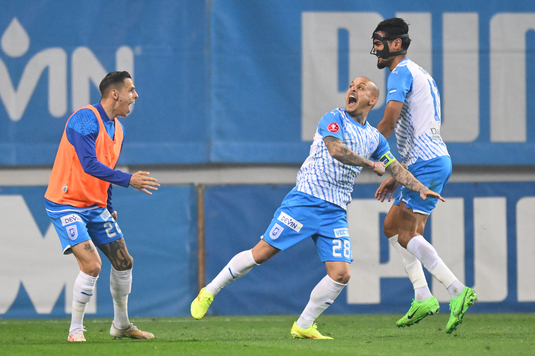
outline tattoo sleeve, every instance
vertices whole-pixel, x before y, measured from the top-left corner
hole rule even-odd
[[[98,247],[108,258],[115,269],[120,271],[132,268],[133,263],[133,259],[129,254],[127,250],[126,245],[123,238],[120,239]]]
[[[386,169],[391,175],[395,179],[401,184],[407,188],[411,190],[416,192],[420,192],[427,187],[420,182],[406,169],[398,162],[394,160]]]
[[[324,141],[331,156],[342,163],[354,166],[358,166],[371,167],[371,161],[357,154],[351,150],[339,139],[331,136],[324,137]]]

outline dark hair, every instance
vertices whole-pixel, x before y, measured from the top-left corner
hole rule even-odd
[[[122,87],[125,79],[130,78],[131,80],[131,75],[126,71],[114,71],[107,74],[103,79],[99,85],[99,89],[103,97],[108,92],[111,87],[116,87],[114,88]]]
[[[385,33],[385,37],[389,37],[395,40],[396,36],[408,34],[409,29],[409,25],[401,18],[392,18],[386,19],[379,23],[374,31],[374,32],[381,31]],[[402,42],[402,49],[407,50],[409,46],[411,41],[408,36],[405,38],[401,38]]]

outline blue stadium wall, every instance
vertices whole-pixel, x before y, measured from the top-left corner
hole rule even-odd
[[[456,166],[502,166],[514,173],[511,165],[534,166],[535,130],[533,91],[534,69],[527,65],[535,60],[535,3],[515,1],[485,1],[434,3],[426,1],[298,1],[138,1],[127,4],[105,2],[5,0],[0,20],[0,167],[51,167],[64,124],[74,109],[99,100],[98,83],[108,70],[130,70],[140,96],[131,115],[123,120],[127,135],[120,165],[259,164],[299,164],[306,158],[315,127],[322,114],[344,103],[345,88],[353,77],[365,75],[377,82],[384,93],[387,72],[377,70],[374,57],[368,54],[375,25],[384,18],[400,15],[411,22],[411,58],[431,72],[441,90],[444,124],[441,130]],[[459,278],[477,290],[481,300],[474,312],[535,312],[534,261],[535,182],[450,183],[444,195],[449,201],[439,206],[430,219],[426,234]],[[133,316],[186,316],[197,289],[197,189],[192,185],[162,187],[153,197],[118,187],[114,191],[114,205],[136,267],[129,312]],[[0,318],[68,317],[77,265],[72,256],[64,256],[43,207],[44,187],[0,187]],[[403,313],[411,299],[411,287],[379,228],[389,206],[372,200],[376,186],[357,184],[348,213],[353,247],[352,281],[328,313]],[[311,290],[325,272],[309,240],[276,257],[224,290],[210,309],[210,315],[299,314]],[[210,281],[234,254],[255,245],[290,186],[213,186],[205,188],[206,279]],[[88,310],[90,316],[107,317],[113,315],[109,289],[109,263],[104,262],[95,297]],[[433,290],[447,311],[447,298],[441,285],[431,282]],[[384,105],[384,97],[368,118],[373,125],[379,121]]]
[[[299,164],[305,157],[317,123],[323,114],[344,104],[344,95],[349,82],[355,77],[365,75],[376,81],[384,93],[387,72],[376,68],[376,58],[369,54],[372,31],[381,19],[400,15],[410,22],[411,45],[410,56],[433,75],[442,94],[443,122],[442,132],[456,165],[509,164],[534,165],[535,100],[527,100],[534,95],[535,68],[527,64],[535,61],[535,3],[527,1],[469,1],[430,2],[426,0],[398,1],[326,1],[182,0],[118,2],[56,0],[52,1],[4,0],[0,20],[0,121],[0,164],[18,166],[51,165],[65,121],[74,110],[99,100],[98,83],[107,71],[126,70],[132,72],[139,95],[133,113],[122,121],[126,126],[126,143],[120,164],[277,163]],[[384,107],[384,95],[370,116],[370,123],[377,124]]]
[[[535,242],[532,236],[535,226],[535,182],[517,183],[449,183],[444,192],[447,202],[440,203],[428,222],[425,233],[459,279],[477,290],[480,300],[473,312],[535,312],[535,286],[533,282]],[[131,253],[135,259],[133,288],[129,304],[131,316],[188,316],[190,303],[197,293],[198,268],[197,187],[189,186],[165,186],[150,197],[132,189],[115,188],[114,205],[119,213],[119,222]],[[44,209],[43,202],[44,187],[5,187],[0,193],[0,318],[60,318],[69,315],[72,298],[72,286],[79,269],[74,257],[62,255],[59,241]],[[348,212],[353,257],[352,278],[328,313],[404,313],[412,297],[412,286],[407,278],[396,253],[392,251],[381,230],[382,222],[390,205],[372,199],[377,185],[356,185]],[[304,308],[311,290],[326,272],[318,257],[312,240],[308,239],[253,270],[245,277],[226,287],[218,296],[209,311],[209,315],[298,314]],[[291,185],[212,185],[204,188],[205,278],[210,282],[236,253],[250,248],[257,243]],[[89,309],[89,316],[110,317],[113,312],[109,288],[109,262],[104,258],[96,294]],[[447,311],[448,296],[443,286],[427,275],[432,291]]]

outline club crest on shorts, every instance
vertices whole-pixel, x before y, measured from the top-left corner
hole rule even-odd
[[[271,230],[269,234],[270,238],[274,240],[278,238],[284,229],[283,227],[276,223],[275,223]]]
[[[75,225],[71,225],[73,226],[69,226],[66,228],[67,232],[68,235],[70,239],[74,241],[78,236],[77,226]]]

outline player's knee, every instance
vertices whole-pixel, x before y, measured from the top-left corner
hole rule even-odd
[[[347,284],[350,279],[351,275],[349,269],[340,269],[328,276],[334,281],[341,284]]]
[[[101,269],[101,262],[97,261],[92,261],[84,264],[81,269],[82,272],[90,276],[95,277],[99,276]]]
[[[400,233],[398,236],[398,241],[401,246],[405,248],[407,248],[407,246],[409,242],[414,236],[414,234],[408,233]]]
[[[389,238],[398,234],[398,230],[396,226],[390,222],[385,219],[383,226],[383,233]]]
[[[343,284],[347,284],[349,281],[351,277],[350,273],[348,272],[349,273],[344,273],[344,274],[340,276],[339,280],[336,282]]]
[[[119,260],[113,261],[112,262],[113,267],[118,271],[123,271],[128,270],[133,268],[133,264],[134,260],[132,256],[128,254],[127,255],[123,257],[125,258]]]

